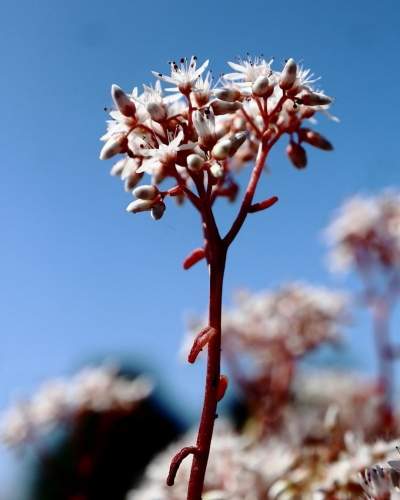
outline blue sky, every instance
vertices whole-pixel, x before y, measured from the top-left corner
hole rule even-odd
[[[278,147],[269,161],[272,174],[261,183],[260,194],[280,196],[280,203],[266,213],[255,214],[243,230],[229,256],[225,293],[226,302],[238,285],[257,290],[295,279],[355,288],[354,280],[339,282],[326,271],[320,233],[335,207],[347,196],[357,191],[372,192],[399,182],[399,39],[400,5],[397,1],[275,2],[256,0],[249,2],[138,2],[26,0],[2,2],[0,24],[2,132],[0,136],[2,176],[0,200],[2,257],[0,263],[0,323],[2,339],[0,353],[0,407],[7,405],[16,395],[27,395],[47,378],[69,373],[83,362],[97,356],[112,355],[137,360],[154,370],[171,398],[193,417],[200,407],[203,367],[190,367],[180,362],[176,354],[183,335],[185,314],[202,311],[206,307],[207,273],[201,265],[189,272],[181,271],[181,259],[201,241],[197,216],[187,208],[169,207],[163,220],[155,224],[146,214],[133,216],[123,210],[131,198],[108,173],[111,165],[98,160],[99,138],[105,126],[104,106],[110,105],[109,86],[115,82],[127,89],[151,81],[150,70],[165,70],[168,59],[194,54],[201,60],[209,57],[216,73],[226,70],[225,61],[247,52],[274,57],[278,67],[286,57],[295,57],[323,78],[321,87],[336,98],[334,111],[341,119],[340,125],[321,118],[318,129],[336,145],[334,153],[311,152],[308,170],[301,172],[293,170]],[[361,316],[351,332],[352,363],[365,369],[373,368],[367,320]],[[12,479],[12,460],[4,450],[0,454],[0,497]],[[222,226],[233,216],[232,205],[219,209]]]

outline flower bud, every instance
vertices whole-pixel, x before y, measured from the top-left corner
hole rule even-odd
[[[122,158],[114,164],[110,171],[110,175],[115,176],[121,176],[122,172],[123,173],[126,163],[126,158]]]
[[[218,89],[214,90],[214,94],[216,98],[226,102],[234,102],[241,99],[242,96],[240,91],[236,89],[232,88],[220,88],[222,89]]]
[[[99,156],[100,160],[105,160],[109,159],[117,154],[122,153],[126,145],[126,138],[125,134],[115,134],[105,143],[101,151]]]
[[[201,108],[207,104],[210,98],[210,92],[205,90],[196,90],[192,92],[192,95],[195,101],[196,105],[200,108]]]
[[[194,171],[200,171],[203,166],[205,162],[205,161],[200,155],[196,154],[190,154],[187,158],[187,165],[189,170]]]
[[[113,84],[111,90],[112,98],[118,110],[124,115],[128,117],[134,117],[136,112],[136,107],[134,103],[122,89],[117,85]]]
[[[329,97],[323,94],[309,92],[305,94],[298,98],[298,102],[305,105],[310,106],[321,106],[328,105],[332,103],[332,99]]]
[[[154,205],[151,209],[151,216],[153,219],[154,220],[160,220],[163,215],[165,211],[166,207],[165,203],[161,201],[160,202]]]
[[[126,177],[124,183],[124,188],[126,192],[132,191],[135,186],[139,183],[143,176],[143,173],[138,173],[134,172]]]
[[[215,159],[219,160],[223,160],[234,155],[239,148],[245,141],[247,137],[247,132],[239,132],[228,138],[222,139],[216,143],[212,150],[212,154]]]
[[[138,187],[133,190],[133,195],[137,198],[143,200],[152,200],[158,195],[159,191],[156,185],[143,185]]]
[[[147,110],[153,120],[158,122],[162,121],[166,118],[167,114],[166,110],[164,105],[159,103],[151,102],[146,107]]]
[[[315,109],[302,105],[299,109],[299,113],[298,115],[300,119],[309,119],[314,116],[315,112]]]
[[[299,144],[291,141],[286,148],[286,152],[291,162],[296,168],[301,169],[305,168],[307,164],[307,157],[305,149]]]
[[[270,97],[273,92],[274,87],[271,85],[267,76],[259,76],[254,82],[252,86],[252,94],[258,97]]]
[[[286,61],[286,63],[279,78],[279,85],[282,90],[288,90],[292,87],[296,80],[297,74],[297,66],[295,61],[291,58]]]
[[[127,206],[126,210],[129,212],[136,213],[151,210],[154,204],[153,200],[145,200],[137,199],[132,202]]]
[[[247,137],[247,132],[239,132],[235,134],[230,138],[231,145],[230,152],[230,156],[233,156],[239,148],[245,141]]]
[[[219,163],[215,162],[210,166],[210,171],[215,178],[219,178],[223,176],[224,172],[224,170],[222,166]]]
[[[223,100],[215,99],[211,104],[211,106],[213,110],[215,115],[221,115],[231,113],[233,113],[242,107],[241,103],[237,101],[233,102],[221,101]]]
[[[236,131],[242,131],[246,130],[246,121],[244,117],[238,115],[234,117],[234,118],[231,125],[233,130]]]
[[[333,150],[333,146],[325,137],[318,133],[310,129],[306,128],[301,128],[298,132],[300,140],[305,142],[325,151],[329,151]]]
[[[223,160],[229,157],[232,145],[231,140],[229,139],[222,139],[216,143],[212,150],[212,154],[215,159],[219,160]]]
[[[198,135],[201,143],[204,144],[209,145],[209,144],[213,145],[216,141],[215,130],[215,119],[213,110],[208,108],[203,111],[195,110],[193,114],[193,124]]]

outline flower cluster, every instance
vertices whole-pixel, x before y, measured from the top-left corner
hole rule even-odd
[[[376,441],[371,445],[349,432],[344,435],[344,439],[334,441],[335,435],[330,428],[326,427],[324,436],[318,441],[311,441],[305,436],[292,436],[282,433],[264,440],[254,440],[244,434],[238,434],[223,425],[218,427],[212,445],[212,452],[203,493],[204,500],[293,500],[301,498],[320,500],[347,500],[351,498],[365,498],[369,500],[398,500],[400,475],[396,468],[399,462],[391,460],[396,457],[396,442]],[[165,476],[171,451],[175,447],[171,447],[156,457],[147,469],[142,483],[128,495],[128,500],[179,500],[185,497],[185,490],[182,485],[188,480],[190,468],[190,460],[184,460],[179,470],[175,487],[171,489],[165,485]],[[182,442],[190,441],[190,437],[185,436]],[[388,460],[390,468],[384,465]]]
[[[246,404],[257,421],[260,433],[271,432],[284,423],[289,426],[287,411],[288,403],[292,397],[292,386],[295,379],[297,361],[308,353],[326,343],[336,343],[341,339],[340,331],[349,317],[347,296],[343,293],[331,291],[325,288],[312,286],[304,283],[292,283],[281,287],[277,290],[253,294],[243,292],[237,293],[235,306],[225,311],[222,320],[222,331],[224,342],[223,355],[232,378],[240,390]],[[193,341],[191,332],[186,341],[184,349],[185,353]],[[201,330],[193,345],[200,344],[204,336]],[[198,330],[199,323],[197,320],[192,331]],[[317,418],[313,418],[314,423],[321,418],[321,411]],[[191,361],[193,348],[187,358]],[[224,386],[227,379],[223,378]],[[327,410],[325,405],[323,412]]]
[[[255,358],[265,363],[269,360],[274,361],[277,352],[285,352],[291,357],[297,357],[301,356],[325,342],[335,342],[340,338],[339,333],[340,325],[344,323],[348,316],[347,307],[347,299],[344,294],[331,291],[325,288],[312,286],[304,283],[293,283],[281,287],[277,291],[254,294],[241,293],[237,297],[235,307],[225,313],[223,320],[223,335],[229,338],[229,346],[234,345],[237,351],[251,352]]]
[[[141,180],[145,172],[151,176],[151,184],[145,184],[133,191],[135,200],[126,207],[129,212],[150,211],[154,219],[161,218],[165,210],[165,197],[172,196],[180,201],[186,197],[196,202],[189,188],[193,183],[201,190],[206,176],[208,194],[212,200],[220,196],[233,201],[238,190],[233,174],[238,167],[256,158],[260,144],[274,143],[285,133],[289,138],[287,154],[295,168],[304,168],[308,162],[304,145],[310,145],[323,150],[332,150],[332,145],[322,136],[302,123],[319,112],[326,112],[333,100],[314,87],[316,80],[310,72],[297,65],[293,59],[287,60],[281,71],[273,70],[270,62],[262,58],[246,59],[228,63],[234,71],[221,77],[215,85],[208,69],[208,60],[198,66],[196,57],[170,62],[170,74],[152,72],[157,79],[153,86],[144,85],[142,94],[136,87],[129,95],[116,85],[112,85],[112,96],[115,107],[110,113],[107,131],[102,139],[105,143],[100,154],[100,159],[108,159],[120,154],[122,158],[113,166],[111,173],[124,179],[126,190],[132,190]],[[173,186],[162,191],[158,185],[165,179],[171,179]],[[163,90],[161,81],[173,86]]]
[[[322,425],[328,425],[328,427],[335,427],[336,431],[340,428],[342,433],[350,429],[354,432],[362,434],[367,440],[372,439],[381,434],[382,426],[379,414],[382,401],[382,395],[376,383],[356,373],[348,371],[314,369],[314,370],[299,371],[293,381],[291,407],[286,417],[290,425],[296,424],[297,431],[303,435],[307,434],[316,436],[320,434]]]
[[[152,390],[152,384],[146,377],[138,377],[133,380],[129,380],[120,376],[115,368],[110,366],[88,367],[76,374],[71,380],[58,379],[45,383],[30,400],[19,402],[3,413],[1,424],[1,440],[9,446],[19,446],[41,435],[48,430],[84,411],[103,412],[114,410],[129,410],[149,396]]]
[[[217,428],[212,444],[209,468],[204,487],[203,500],[264,500],[267,489],[290,468],[296,459],[295,453],[282,442],[272,441],[258,445],[247,438],[234,432],[227,426],[221,423]],[[184,486],[189,478],[190,468],[190,460],[186,460],[182,463],[178,473],[175,488],[168,488],[165,484],[165,474],[168,469],[171,451],[180,444],[176,444],[158,456],[148,468],[142,484],[128,495],[128,500],[180,500],[186,497]],[[181,444],[193,440],[193,436],[184,436]]]
[[[346,270],[352,266],[363,271],[369,271],[377,267],[385,269],[400,269],[400,192],[389,191],[376,196],[356,196],[347,201],[340,209],[327,230],[327,238],[332,247],[330,258],[333,270]]]

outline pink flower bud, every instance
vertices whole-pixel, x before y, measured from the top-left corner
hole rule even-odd
[[[219,89],[216,89],[214,92],[215,97],[223,101],[230,102],[234,102],[240,100],[242,96],[240,91],[236,89],[232,88],[223,88]]]
[[[258,97],[268,97],[272,95],[274,87],[271,85],[267,76],[259,76],[254,82],[252,86],[252,94]]]
[[[154,205],[151,209],[151,216],[153,219],[154,220],[160,220],[163,215],[165,211],[166,207],[165,203],[161,201],[160,202]]]
[[[295,61],[291,58],[287,60],[287,61],[281,73],[279,81],[279,85],[282,90],[288,90],[292,87],[296,80],[297,74],[297,66]]]
[[[145,200],[137,199],[132,202],[127,206],[126,210],[129,212],[135,213],[152,210],[151,209],[154,204],[153,200]]]
[[[221,101],[223,100],[215,99],[211,104],[211,106],[213,110],[215,115],[221,115],[235,112],[242,107],[241,103],[237,101],[233,102]]]
[[[315,112],[315,109],[302,105],[299,109],[299,113],[298,115],[300,119],[308,119],[314,116]]]
[[[219,160],[223,160],[229,157],[232,145],[231,140],[229,139],[222,139],[216,143],[212,150],[212,154],[215,159]]]
[[[301,169],[305,168],[307,164],[307,157],[305,149],[299,144],[291,141],[286,148],[286,152],[291,162],[296,168]]]
[[[138,187],[133,190],[133,195],[137,198],[143,200],[153,200],[159,193],[157,186],[153,185],[143,185]]]
[[[125,134],[115,134],[105,143],[101,151],[99,156],[100,160],[105,160],[109,159],[119,153],[123,152],[126,146],[126,138]]]
[[[200,171],[203,166],[205,162],[205,161],[200,155],[196,154],[190,154],[187,158],[187,165],[190,171]]]
[[[314,92],[309,92],[305,94],[298,98],[298,102],[305,105],[310,106],[321,106],[328,105],[332,103],[332,99],[329,97],[323,94],[313,93]]]
[[[333,146],[325,137],[318,133],[310,129],[306,128],[301,128],[298,132],[300,140],[306,142],[311,145],[320,149],[327,151],[333,150]]]
[[[158,122],[162,121],[166,118],[167,114],[165,107],[163,104],[153,102],[148,104],[146,108],[148,112],[153,120]]]
[[[112,98],[118,110],[124,115],[128,117],[134,117],[136,112],[136,107],[134,103],[121,88],[117,85],[113,84],[111,90]]]

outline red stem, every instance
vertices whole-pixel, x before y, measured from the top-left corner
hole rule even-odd
[[[201,500],[202,493],[205,475],[210,449],[219,394],[218,393],[220,374],[221,342],[221,320],[222,298],[223,283],[226,255],[226,248],[219,238],[213,241],[209,265],[210,275],[209,326],[215,330],[215,334],[211,338],[208,344],[208,354],[206,383],[203,407],[196,445],[196,454],[194,454],[189,482],[187,500]]]
[[[393,359],[389,333],[388,322],[389,310],[386,304],[379,300],[374,309],[373,316],[373,322],[375,342],[378,360],[379,383],[379,387],[383,395],[383,401],[381,409],[381,415],[385,425],[386,430],[390,430],[393,414],[392,402],[393,396]]]
[[[282,131],[275,136],[275,138],[268,143],[261,143],[255,166],[252,172],[243,200],[242,204],[236,218],[233,223],[230,229],[224,238],[224,242],[228,248],[230,244],[231,244],[240,230],[250,210],[256,188],[262,172],[268,154],[271,148],[281,136]]]

